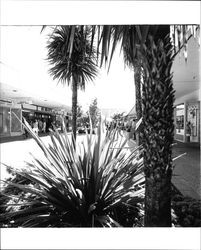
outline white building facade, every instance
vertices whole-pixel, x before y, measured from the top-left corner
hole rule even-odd
[[[174,61],[173,66],[173,79],[174,89],[176,90],[175,95],[176,99],[175,100],[175,139],[182,142],[196,143],[200,143],[200,101],[201,97],[200,92],[200,47],[198,39],[191,37],[188,41],[188,53],[186,61],[183,55],[183,48],[177,55]]]

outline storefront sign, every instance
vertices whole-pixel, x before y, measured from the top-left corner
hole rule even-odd
[[[32,110],[36,110],[38,108],[36,106],[28,104],[23,104],[23,108],[26,109]]]
[[[184,114],[184,109],[179,110],[181,109],[177,110],[176,111],[176,116],[183,116]]]

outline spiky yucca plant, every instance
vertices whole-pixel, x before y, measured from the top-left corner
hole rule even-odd
[[[74,145],[74,140],[64,130],[64,134],[60,134],[56,131],[51,133],[51,143],[47,146],[43,142],[32,130],[25,121],[27,130],[34,138],[42,150],[45,156],[45,160],[39,159],[33,156],[33,161],[28,163],[26,170],[12,170],[25,179],[30,181],[30,185],[11,182],[8,184],[22,191],[24,195],[19,195],[18,191],[12,195],[20,201],[13,204],[9,203],[5,212],[0,217],[0,223],[9,227],[77,227],[126,226],[132,226],[136,224],[136,217],[141,212],[140,205],[143,201],[144,195],[144,178],[142,170],[143,166],[143,162],[141,156],[141,148],[137,148],[133,150],[125,149],[126,139],[121,138],[117,140],[116,132],[112,132],[108,135],[104,137],[101,125],[98,129],[97,135],[86,135],[86,143],[79,144],[76,151]],[[11,207],[16,205],[20,208],[16,210]]]

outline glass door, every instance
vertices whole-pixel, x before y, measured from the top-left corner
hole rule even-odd
[[[175,138],[180,141],[184,141],[184,128],[185,112],[185,108],[184,104],[181,104],[176,106],[176,133]]]
[[[11,135],[18,135],[22,133],[22,124],[21,126],[22,114],[21,109],[17,108],[11,108]]]
[[[189,129],[190,137],[190,141],[193,142],[198,142],[199,140],[199,108],[198,103],[190,103],[192,104],[188,104],[187,109],[187,125]]]

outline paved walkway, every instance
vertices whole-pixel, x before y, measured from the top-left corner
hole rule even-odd
[[[18,135],[20,136],[16,136],[10,137],[12,136],[4,137],[0,137],[0,144],[9,142],[20,141],[24,141],[28,139],[32,139],[31,138],[29,135],[28,138],[24,138],[26,137],[23,135]],[[44,133],[46,134],[40,133],[39,134],[40,137],[44,137],[49,135],[49,133]]]
[[[200,168],[200,147],[192,147],[192,144],[187,144],[176,142],[173,148],[173,157],[186,153],[187,154],[178,159],[174,163],[174,168],[172,181],[173,183],[183,195],[193,197],[191,198],[199,199],[201,198],[200,193],[201,190],[200,185],[201,181]],[[0,161],[8,164],[23,165],[24,160],[28,160],[30,156],[28,152],[33,152],[38,154],[41,153],[37,150],[37,146],[33,139],[24,140],[23,138],[16,138],[17,141],[13,142],[0,141],[0,145],[1,157]],[[129,140],[128,147],[136,147],[134,140]],[[1,167],[1,177],[5,176],[6,172],[5,167]],[[44,136],[43,140],[48,142],[48,136]],[[82,135],[77,138],[82,139]]]
[[[3,164],[17,168],[23,168],[26,166],[25,162],[28,162],[32,160],[32,158],[31,154],[42,159],[44,158],[44,155],[42,151],[37,144],[33,138],[24,139],[22,135],[18,137],[14,137],[7,140],[0,140],[0,180],[4,180],[10,176],[5,165]],[[46,135],[42,135],[44,136],[40,136],[43,142],[47,145],[52,142],[51,141],[50,136]],[[77,142],[83,141],[84,136],[81,135],[77,137]],[[1,182],[0,185],[1,187]]]
[[[197,199],[201,199],[201,188],[200,184],[201,182],[200,161],[200,148],[198,147],[193,147],[189,144],[182,143],[180,142],[176,142],[176,145],[173,146],[173,157],[177,156],[181,154],[186,153],[187,154],[178,159],[174,162],[174,167],[173,176],[172,180],[174,184],[180,191],[183,195],[192,197],[193,198]]]
[[[200,161],[200,149],[197,145],[192,147],[192,145],[179,142],[175,142],[174,146],[173,147],[173,157],[176,157],[182,154],[187,153],[180,158],[179,158],[174,161],[174,167],[172,181],[173,183],[177,188],[184,196],[188,196],[197,199],[201,199],[201,188],[200,184],[201,182]],[[134,141],[133,140],[129,140],[129,146],[131,147],[135,147],[136,145]]]

